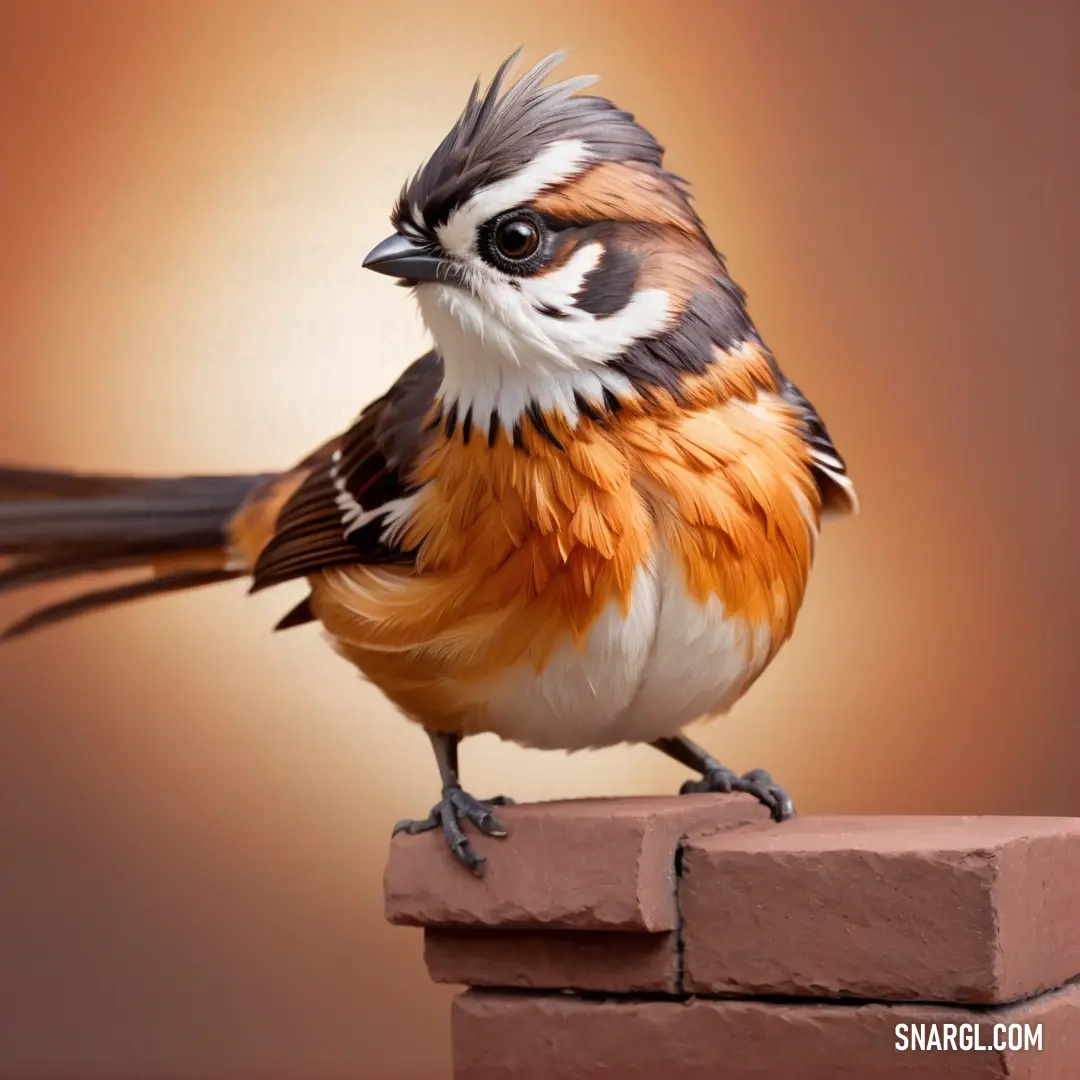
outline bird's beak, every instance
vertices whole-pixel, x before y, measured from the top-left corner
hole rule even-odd
[[[459,284],[462,280],[461,268],[456,262],[431,251],[427,245],[396,232],[370,251],[363,261],[363,267],[374,271],[403,279],[410,283],[424,281]]]

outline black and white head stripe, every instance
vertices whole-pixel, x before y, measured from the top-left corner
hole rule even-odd
[[[576,93],[595,82],[596,76],[581,76],[545,86],[544,82],[566,54],[555,53],[539,61],[503,93],[501,87],[522,50],[518,50],[501,65],[482,97],[478,80],[459,119],[418,173],[405,185],[392,216],[393,225],[401,231],[432,230],[446,222],[454,208],[475,192],[520,173],[553,144],[572,140],[583,149],[578,164],[587,159],[638,162],[659,167],[664,152],[655,139],[628,114],[606,99]]]

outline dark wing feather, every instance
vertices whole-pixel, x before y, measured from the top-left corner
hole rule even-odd
[[[442,376],[442,361],[433,351],[411,364],[384,396],[366,407],[350,430],[328,448],[332,452],[325,465],[317,466],[289,499],[277,519],[275,534],[256,563],[252,592],[326,568],[348,564],[409,563],[414,555],[384,538],[385,524],[378,514],[356,527],[356,508],[367,514],[415,490],[411,470],[433,434],[428,424]]]
[[[813,406],[793,383],[781,375],[781,396],[797,409],[803,422],[803,437],[811,449],[812,459],[811,468],[821,496],[823,511],[837,513],[854,513],[858,511],[858,499],[845,462],[835,445],[822,419]]]
[[[274,627],[274,631],[280,631],[307,624],[316,620],[316,616],[311,606],[311,596],[307,595],[286,614],[282,617]]]

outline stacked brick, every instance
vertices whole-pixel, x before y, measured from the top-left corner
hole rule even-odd
[[[438,834],[395,837],[386,876],[387,915],[393,923],[424,927],[426,961],[433,980],[469,987],[453,1003],[454,1080],[701,1080],[720,1076],[751,1080],[883,1080],[939,1077],[1080,1080],[1080,820],[1041,818],[800,818],[777,827],[748,796],[702,796],[667,799],[590,800],[506,808],[510,840],[477,839],[477,850],[489,857],[487,873],[479,880],[452,863]]]

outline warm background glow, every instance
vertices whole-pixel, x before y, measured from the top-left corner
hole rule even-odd
[[[0,15],[0,461],[152,472],[257,470],[288,465],[341,426],[425,346],[408,294],[359,269],[364,252],[384,235],[396,190],[453,121],[473,78],[523,42],[530,58],[570,45],[567,73],[600,71],[603,89],[659,134],[675,171],[693,180],[700,208],[779,360],[823,412],[860,486],[864,516],[828,529],[798,636],[731,719],[703,730],[703,741],[738,769],[766,765],[791,788],[803,812],[1080,813],[1080,692],[1076,678],[1078,375],[1076,305],[1080,147],[1077,7],[1071,3],[649,0],[546,0],[542,3],[109,2],[4,1]],[[0,651],[0,1074],[15,1078],[408,1078],[446,1076],[448,990],[427,984],[417,934],[382,924],[380,874],[392,822],[427,810],[437,786],[425,743],[307,629],[274,636],[268,628],[301,594],[300,586],[252,599],[233,585],[87,620]],[[675,790],[683,772],[647,749],[547,756],[479,740],[463,752],[470,787],[524,798]]]

